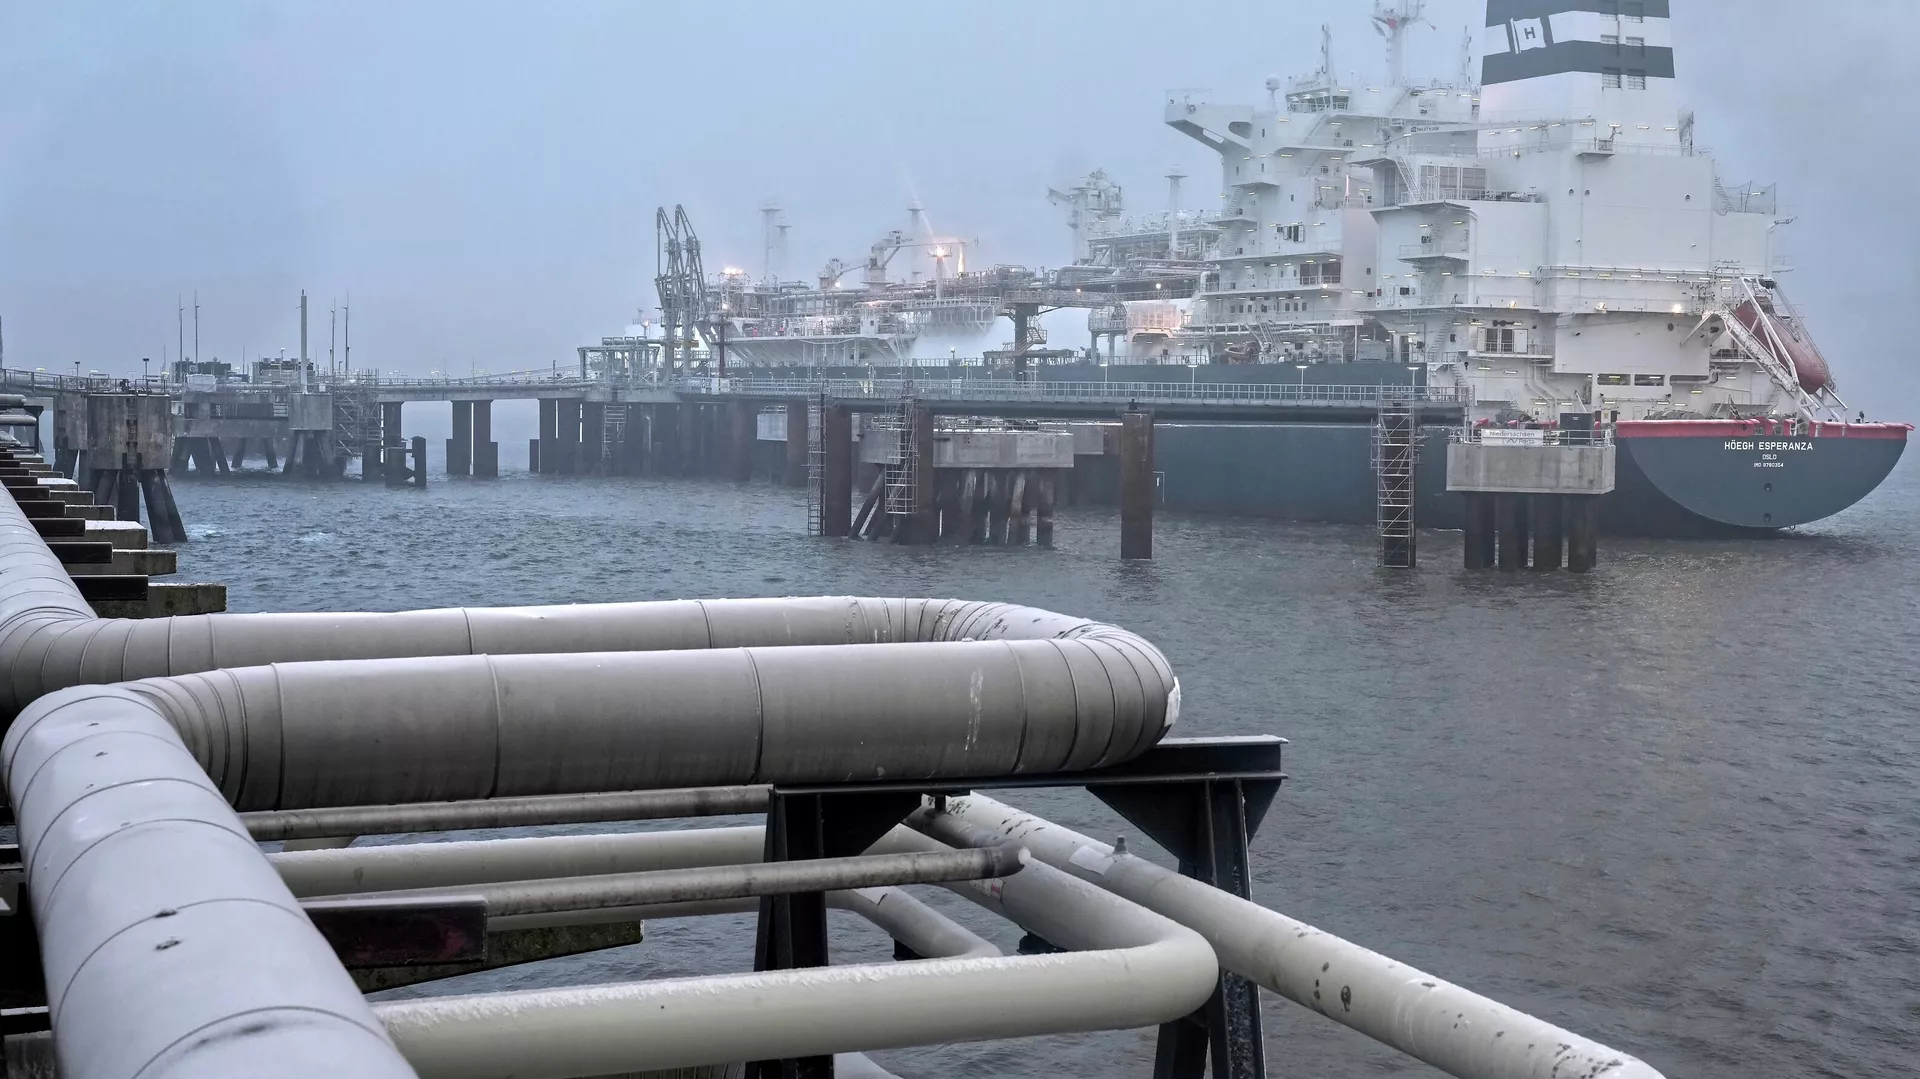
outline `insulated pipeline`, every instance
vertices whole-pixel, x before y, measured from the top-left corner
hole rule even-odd
[[[931,644],[943,642],[1073,640],[1095,647],[1115,668],[1128,667],[1137,694],[1170,702],[1168,721],[1177,713],[1177,684],[1165,659],[1153,645],[1121,627],[1013,604],[951,600],[838,597],[677,601],[431,610],[384,613],[229,613],[140,619],[98,619],[28,518],[10,498],[0,498],[0,717],[11,716],[41,694],[64,687],[286,662],[443,656],[662,651],[847,644]],[[1156,736],[1143,729],[1133,733],[1143,740],[1115,746],[1123,758],[1145,749]]]
[[[292,1079],[346,1075],[399,1079],[413,1074],[333,953],[174,730],[143,698],[124,689],[97,686],[35,703],[31,724],[16,724],[4,743],[4,775],[16,815],[61,1076],[71,1079],[270,1075]]]
[[[1157,741],[1178,717],[1179,687],[1157,649],[1117,627],[1009,605],[929,600],[763,600],[345,616],[218,616],[130,621],[94,619],[57,562],[9,501],[0,499],[0,687],[21,710],[0,746],[0,778],[15,812],[53,1011],[56,1049],[68,1079],[124,1079],[198,1069],[203,1074],[312,1074],[403,1075],[407,1072],[346,975],[233,812],[867,778],[944,780],[1094,768],[1127,760]],[[211,670],[218,663],[343,652],[413,658],[324,660]],[[1092,1008],[1062,1021],[1105,1023],[1131,1011]],[[73,685],[182,669],[200,672],[111,685]],[[581,640],[624,651],[568,653]]]
[[[1638,1059],[1318,929],[1130,854],[1115,855],[1110,846],[988,798],[976,795],[948,800],[948,813],[935,817],[917,813],[913,822],[943,836],[1023,844],[1039,860],[1199,931],[1216,949],[1221,967],[1460,1079],[1660,1079],[1660,1072]]]
[[[946,779],[1087,769],[1122,762],[1159,740],[1176,714],[1177,693],[1156,679],[1148,686],[1133,657],[1095,638],[840,646],[782,646],[684,651],[441,657],[288,663],[126,683],[166,717],[236,809],[263,810],[742,784]],[[15,725],[29,724],[36,704]]]

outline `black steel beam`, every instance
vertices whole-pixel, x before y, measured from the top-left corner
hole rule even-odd
[[[959,793],[964,791],[1075,786],[1093,788],[1112,786],[1206,780],[1284,780],[1282,757],[1287,740],[1277,736],[1234,736],[1214,738],[1167,738],[1134,759],[1109,768],[1088,771],[983,777],[958,780],[885,780],[826,785],[782,786],[779,792],[787,795],[871,792]]]
[[[307,900],[301,904],[304,911],[346,967],[356,969],[480,961],[486,957],[487,905],[483,899],[438,897],[422,899],[384,898]]]

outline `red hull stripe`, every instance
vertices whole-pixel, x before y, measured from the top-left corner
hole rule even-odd
[[[1794,430],[1790,421],[1755,419],[1751,420],[1658,420],[1620,421],[1615,424],[1616,438],[1715,438],[1771,436],[1790,437]],[[1914,425],[1901,423],[1847,423],[1815,422],[1807,425],[1802,437],[1906,440]]]

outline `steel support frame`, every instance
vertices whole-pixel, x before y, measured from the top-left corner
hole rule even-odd
[[[1248,844],[1277,792],[1281,780],[1207,779],[1088,788],[1093,794],[1177,857],[1180,873],[1244,899],[1252,899]],[[1258,985],[1222,969],[1214,992],[1203,1007],[1190,1015],[1160,1026],[1153,1079],[1199,1079],[1210,1058],[1212,1079],[1264,1079],[1266,1071]]]
[[[765,860],[858,855],[920,806],[925,795],[960,795],[972,790],[1082,786],[1179,859],[1179,872],[1245,899],[1252,899],[1248,846],[1285,778],[1281,763],[1286,740],[1272,736],[1168,738],[1132,761],[1097,771],[983,778],[956,785],[907,780],[772,788],[767,813]],[[1256,984],[1223,971],[1212,996],[1197,1012],[1160,1027],[1153,1079],[1201,1079],[1211,1071],[1212,1079],[1265,1079],[1264,1039]],[[811,893],[763,899],[759,915],[755,970],[769,970],[828,965],[824,895]],[[746,1079],[832,1079],[831,1056],[750,1063]]]
[[[860,854],[921,805],[921,794],[908,790],[791,790],[777,786],[770,792],[766,823],[765,861],[847,857]],[[828,966],[829,960],[825,895],[821,891],[766,897],[760,903],[755,950],[755,971]],[[832,1079],[835,1072],[831,1055],[749,1063],[746,1079]]]

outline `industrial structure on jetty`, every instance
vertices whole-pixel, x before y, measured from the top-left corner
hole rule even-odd
[[[771,475],[812,485],[811,529],[913,542],[1043,542],[1056,499],[1095,499],[1123,506],[1128,557],[1149,554],[1153,506],[1374,525],[1386,565],[1411,566],[1419,526],[1466,531],[1466,564],[1589,568],[1596,532],[1668,537],[1762,535],[1824,519],[1867,497],[1898,463],[1912,427],[1850,414],[1835,373],[1781,287],[1780,214],[1772,186],[1724,180],[1678,101],[1669,0],[1488,0],[1480,74],[1424,80],[1406,73],[1405,38],[1424,6],[1411,0],[1373,10],[1387,49],[1387,78],[1353,81],[1334,71],[1328,47],[1317,72],[1269,81],[1264,105],[1227,104],[1190,91],[1167,95],[1164,123],[1220,155],[1221,207],[1204,213],[1179,209],[1177,172],[1165,214],[1129,216],[1120,188],[1100,172],[1049,196],[1067,209],[1075,258],[1060,269],[969,265],[969,241],[933,232],[919,208],[858,260],[833,259],[808,281],[777,273],[778,208],[764,207],[768,254],[761,279],[730,266],[712,274],[686,209],[657,212],[659,331],[605,338],[542,370],[464,379],[400,379],[309,361],[303,300],[300,356],[239,370],[183,363],[166,380],[121,383],[6,370],[0,388],[54,410],[54,459],[89,476],[86,394],[166,394],[173,409],[172,475],[227,472],[254,454],[291,476],[340,477],[357,458],[364,480],[423,484],[427,454],[401,427],[405,403],[451,401],[450,475],[496,475],[491,402],[538,398],[542,424],[528,456],[538,473]],[[1041,314],[1085,310],[1087,347],[1050,347]],[[1013,339],[990,349],[984,336],[1004,321]]]

